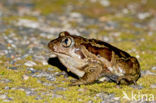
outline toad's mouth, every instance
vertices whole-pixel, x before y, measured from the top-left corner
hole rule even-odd
[[[53,54],[57,56],[71,56],[63,52],[58,52],[52,51],[52,55]]]

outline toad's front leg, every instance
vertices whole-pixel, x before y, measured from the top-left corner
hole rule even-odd
[[[92,83],[99,78],[100,75],[102,71],[102,66],[98,63],[91,63],[91,64],[84,68],[85,73],[83,77],[80,78],[80,79],[73,82],[71,83],[73,84],[69,84],[73,86],[76,85],[88,84]]]

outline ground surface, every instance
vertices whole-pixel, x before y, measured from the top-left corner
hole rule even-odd
[[[96,103],[111,103],[130,102],[132,103],[150,101],[156,100],[156,5],[156,0],[0,0],[0,102],[23,103]],[[70,87],[68,86],[69,82],[72,78],[58,68],[47,63],[51,54],[47,47],[47,43],[51,40],[57,37],[59,32],[66,30],[73,34],[81,35],[88,38],[96,38],[110,43],[128,52],[132,55],[137,57],[141,65],[142,76],[138,81],[138,86],[120,86],[123,88],[115,88],[116,83],[110,83],[106,82],[98,84],[86,85]]]

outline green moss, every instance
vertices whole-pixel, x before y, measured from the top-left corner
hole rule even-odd
[[[75,4],[76,1],[72,0],[69,1],[71,2],[67,2],[66,0],[33,0],[35,4],[36,4],[35,9],[40,10],[43,15],[47,15],[53,13],[61,13],[65,10],[62,10],[69,4]]]
[[[9,16],[7,17],[2,17],[2,20],[6,22],[7,23],[9,23],[17,21],[19,17],[17,16]]]
[[[19,18],[24,19],[26,19],[34,21],[37,21],[38,20],[37,17],[33,16],[23,16]]]
[[[117,8],[126,7],[130,4],[136,4],[139,3],[137,4],[143,3],[139,0],[117,0],[119,1],[114,0],[110,0],[111,4],[111,6]],[[156,9],[155,8],[155,4],[156,4],[155,0],[149,0],[144,4],[142,6],[142,10]]]
[[[121,40],[126,40],[126,41],[130,40],[134,40],[138,38],[135,37],[138,37],[134,34],[125,33],[121,33],[120,36]],[[128,44],[128,43],[127,42],[127,44]]]
[[[70,23],[72,28],[76,28],[78,24],[76,23],[78,22],[72,21],[68,22]]]
[[[28,80],[23,80],[23,75],[29,75],[31,71],[27,71],[26,66],[22,65],[21,67],[20,65],[20,70],[12,70],[8,69],[4,66],[0,66],[0,79],[2,79],[6,78],[12,81],[10,82],[1,84],[1,93],[8,93],[9,98],[10,97],[14,97],[14,101],[17,103],[20,103],[24,101],[29,102],[37,103],[38,102],[52,102],[59,103],[60,101],[63,103],[69,103],[67,102],[75,103],[76,100],[78,103],[82,103],[87,102],[90,100],[96,103],[100,102],[102,100],[98,97],[94,98],[97,94],[102,92],[108,94],[114,93],[116,97],[120,97],[121,102],[123,103],[128,102],[127,100],[122,98],[124,96],[123,91],[125,91],[128,96],[132,96],[132,90],[134,94],[151,94],[156,95],[155,90],[156,92],[156,89],[154,89],[150,88],[151,84],[152,84],[156,83],[156,77],[151,75],[144,76],[140,78],[137,82],[138,84],[143,86],[143,89],[139,90],[140,89],[135,89],[129,86],[122,85],[121,89],[114,87],[117,85],[114,83],[110,83],[106,82],[98,84],[97,83],[90,85],[83,85],[79,87],[75,86],[71,87],[67,85],[70,84],[70,80],[74,78],[70,77],[65,79],[63,75],[61,76],[57,76],[56,81],[52,82],[47,80],[46,78],[35,78],[31,77],[30,76]],[[121,33],[122,34],[118,37],[122,39],[121,40],[120,42],[116,42],[112,43],[114,45],[124,50],[130,50],[135,48],[137,50],[133,52],[130,54],[136,56],[137,54],[140,56],[139,60],[141,65],[141,69],[144,70],[151,70],[151,67],[156,65],[155,64],[156,59],[155,56],[156,56],[155,49],[153,49],[155,45],[154,43],[155,41],[155,34],[151,35],[153,36],[148,36],[145,34],[142,35],[142,38],[146,38],[144,42],[140,42],[139,36],[131,34]],[[50,65],[43,66],[42,64],[36,61],[34,62],[38,64],[32,68],[39,70],[47,71],[52,74],[56,72],[60,72],[61,71],[57,68]],[[34,88],[37,94],[33,96],[27,96],[24,91],[18,90],[5,90],[3,89],[7,86],[12,87],[17,87]],[[56,94],[61,95],[66,98],[58,97],[60,98],[52,98],[53,92],[48,95],[42,95],[41,93],[56,89],[56,87],[63,87],[67,89],[68,90],[62,91],[56,91]],[[17,61],[18,63],[23,64],[27,61],[33,61],[33,57],[29,56],[22,60]],[[38,79],[41,81],[54,84],[51,86],[45,86],[38,82]],[[36,95],[40,95],[44,99],[39,100],[35,100],[36,96]],[[0,58],[1,60],[6,61],[10,60],[10,59],[3,56],[1,57]],[[104,35],[108,33],[103,31],[103,32],[99,33],[99,35]],[[54,68],[54,71],[49,71],[48,68],[50,67]],[[130,38],[126,38],[127,35]],[[132,40],[136,40],[133,43]],[[150,42],[153,41],[152,43]]]
[[[86,29],[97,29],[99,27],[96,25],[88,25],[87,24]]]
[[[111,6],[116,7],[124,7],[131,3],[137,3],[141,1],[139,0],[132,0],[134,1],[130,0],[125,0],[127,1],[123,0],[117,0],[119,1],[110,0],[111,4]]]

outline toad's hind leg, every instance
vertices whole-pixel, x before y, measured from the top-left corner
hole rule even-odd
[[[116,80],[117,84],[123,84],[127,85],[132,84],[136,84],[137,78],[141,77],[139,76],[141,75],[125,75],[127,76],[123,76],[119,77],[117,81]]]
[[[123,76],[120,76],[117,81],[117,84],[136,84],[136,81],[140,78],[141,74],[140,71],[140,67],[139,63],[135,57],[131,57],[131,58],[123,62],[127,63],[126,64],[125,68],[126,68],[127,73]]]
[[[83,77],[78,80],[74,81],[71,85],[73,85],[71,86],[76,85],[88,84],[92,83],[98,79],[102,71],[102,66],[100,64],[96,63],[93,63],[91,64],[84,69],[85,71],[85,73]]]

